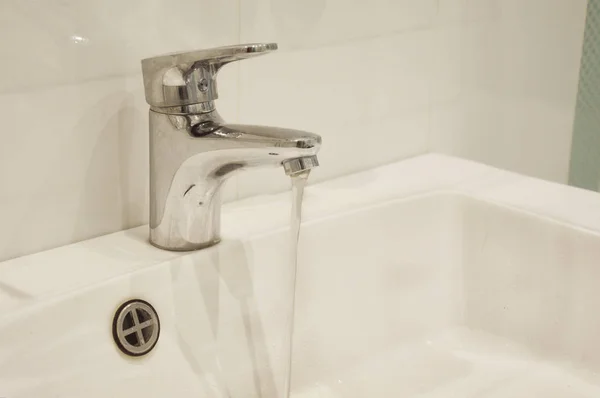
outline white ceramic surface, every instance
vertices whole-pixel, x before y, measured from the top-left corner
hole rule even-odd
[[[549,398],[598,397],[600,393],[599,305],[600,217],[600,195],[440,155],[427,155],[315,185],[307,189],[299,261],[293,392],[295,397],[482,397],[489,398],[540,397]],[[224,243],[196,253],[169,253],[149,246],[143,227],[0,263],[0,395],[10,397],[87,397],[126,396],[274,397],[281,388],[281,337],[284,331],[282,282],[287,276],[288,193],[228,203],[224,209]],[[110,328],[112,315],[119,303],[136,296],[154,303],[163,327],[158,345],[148,357],[133,360],[123,357],[112,343]]]

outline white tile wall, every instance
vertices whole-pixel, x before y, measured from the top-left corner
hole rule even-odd
[[[446,9],[437,28],[436,54],[442,54],[449,48],[444,61],[436,64],[451,82],[446,81],[451,91],[442,96],[436,96],[432,105],[431,149],[473,159],[526,174],[563,183],[567,181],[572,133],[587,0],[440,0],[440,9]]]
[[[401,32],[428,28],[437,9],[438,0],[306,0],[302,1],[290,0],[245,0],[241,3],[241,37],[243,41],[260,41],[268,37],[279,42],[283,49],[313,48],[354,41],[370,37],[395,34]]]
[[[237,0],[178,0],[174,1],[158,0],[86,0],[1,0],[0,9],[0,52],[3,58],[0,82],[0,91],[24,89],[69,82],[78,84],[85,80],[139,73],[139,63],[140,59],[161,53],[222,45],[237,42],[239,36],[238,5]]]
[[[224,117],[230,121],[279,125],[313,131],[323,135],[322,166],[313,173],[313,182],[434,150],[460,155],[529,174],[560,181],[566,178],[571,128],[585,13],[586,0],[220,0],[133,0],[129,1],[5,0],[0,3],[0,169],[0,260],[145,223],[147,210],[147,115],[138,60],[161,53],[242,42],[275,41],[280,43],[280,52],[226,67],[220,74],[218,105]],[[227,199],[286,189],[288,181],[280,170],[255,171],[227,183]]]
[[[139,64],[141,58],[169,51],[237,43],[239,35],[239,16],[237,0],[177,0],[178,6],[164,0],[92,1],[50,0],[0,0],[0,179],[0,260],[42,250],[145,223],[147,219],[148,162],[147,113]],[[237,70],[223,70],[221,89],[223,115],[237,117]],[[236,197],[235,181],[229,184],[229,199]]]
[[[339,45],[291,51],[286,51],[249,62],[240,64],[241,73],[240,90],[240,120],[253,124],[267,124],[286,125],[319,133],[325,142],[318,158],[323,166],[313,172],[313,181],[319,180],[386,163],[426,151],[429,120],[430,84],[429,76],[431,35],[429,31],[420,31],[361,40]],[[254,172],[256,178],[245,176],[239,178],[239,193],[243,196],[284,189],[289,183],[281,172],[275,180],[270,178],[271,170]]]

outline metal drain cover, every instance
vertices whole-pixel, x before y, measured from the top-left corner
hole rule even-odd
[[[157,314],[155,310],[148,302],[138,299],[134,299],[126,302],[121,305],[116,312],[113,321],[113,337],[119,349],[124,353],[131,356],[141,356],[146,354],[152,350],[156,344],[158,340],[160,332],[160,322]]]

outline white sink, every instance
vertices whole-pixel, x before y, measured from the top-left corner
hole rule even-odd
[[[300,245],[294,355],[293,397],[304,397],[460,397],[513,398],[600,397],[600,277],[600,195],[509,173],[471,162],[438,155],[427,155],[310,187],[306,192],[305,215]],[[285,296],[284,280],[288,276],[287,227],[289,220],[289,193],[226,204],[223,216],[224,241],[216,247],[193,253],[164,252],[147,245],[145,226],[0,264],[0,396],[18,397],[281,397]],[[141,298],[153,304],[161,319],[161,336],[155,349],[145,357],[134,359],[123,356],[112,341],[111,324],[115,309],[129,298]]]

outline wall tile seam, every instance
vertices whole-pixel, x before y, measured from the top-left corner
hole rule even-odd
[[[135,72],[133,71],[126,73],[112,74],[86,78],[75,81],[66,81],[43,84],[37,84],[33,86],[22,86],[4,90],[0,89],[0,96],[23,95],[27,95],[42,92],[61,89],[74,89],[78,86],[84,86],[90,84],[103,82],[123,80],[123,81],[135,78],[136,77],[142,78],[141,65],[140,70]],[[135,89],[135,86],[129,85],[127,87],[128,91]],[[142,83],[140,79],[140,88]]]

